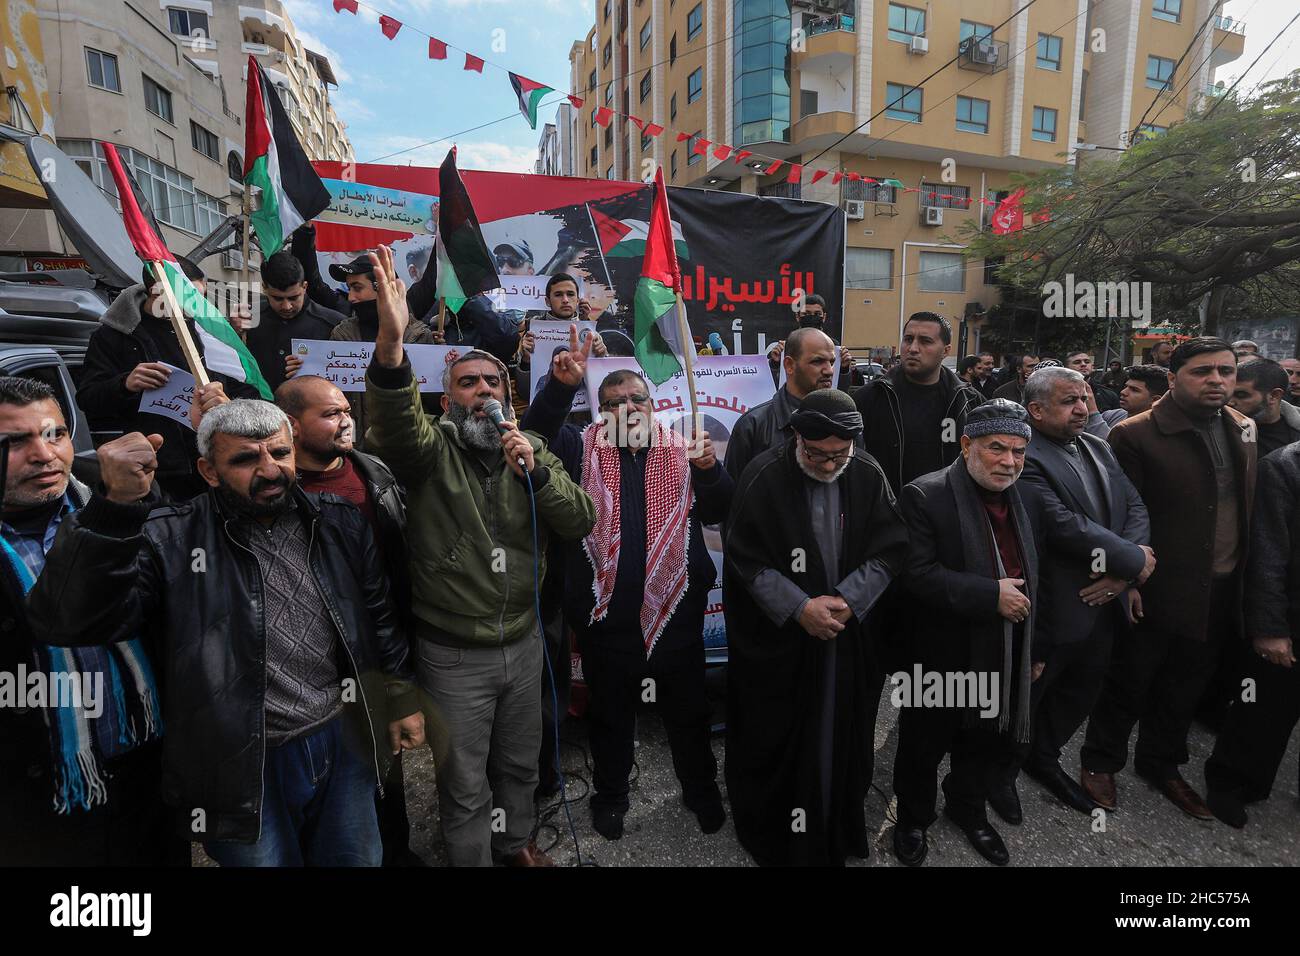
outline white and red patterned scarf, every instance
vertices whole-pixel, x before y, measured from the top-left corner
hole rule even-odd
[[[694,500],[683,436],[655,421],[645,469],[646,510],[646,563],[644,594],[640,617],[647,659],[686,589],[690,510]],[[613,595],[621,541],[620,499],[621,471],[619,448],[607,440],[603,423],[593,423],[584,430],[582,487],[595,503],[596,520],[592,532],[582,541],[593,570],[593,591],[595,598],[591,619],[592,624],[605,618]]]

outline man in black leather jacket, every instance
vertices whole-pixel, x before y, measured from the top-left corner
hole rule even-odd
[[[424,734],[407,650],[372,533],[355,507],[332,496],[309,495],[297,486],[290,426],[284,413],[268,403],[240,400],[208,410],[198,429],[199,468],[211,491],[187,503],[152,508],[150,487],[162,438],[131,433],[98,449],[103,490],[62,526],[27,605],[33,626],[53,645],[108,643],[140,631],[146,638],[162,690],[164,718],[163,797],[212,857],[224,865],[379,865],[381,849],[372,795],[381,787],[392,753],[422,745]]]

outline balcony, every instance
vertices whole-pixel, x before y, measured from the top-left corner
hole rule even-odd
[[[1214,17],[1214,34],[1212,38],[1212,52],[1209,60],[1211,69],[1215,69],[1241,57],[1244,53],[1245,35],[1245,23],[1231,17],[1218,16]]]
[[[801,70],[813,68],[822,69],[844,67],[851,63],[856,54],[857,44],[854,17],[845,13],[813,19],[805,19],[806,36],[803,51],[792,53],[792,67]]]
[[[810,114],[802,117],[791,129],[791,142],[797,144],[802,148],[817,147],[815,140],[820,137],[828,138],[832,136],[836,137],[851,134],[857,124],[853,113],[845,111],[829,111]]]
[[[282,52],[293,51],[293,46],[288,34],[288,28],[283,18],[278,15],[257,7],[239,6],[238,10],[245,43],[265,45]]]
[[[972,36],[960,41],[958,49],[958,68],[991,74],[1004,70],[1009,66],[1009,44],[987,37],[976,37]]]

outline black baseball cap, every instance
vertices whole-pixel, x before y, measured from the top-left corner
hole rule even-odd
[[[340,282],[346,282],[349,277],[360,275],[373,275],[373,266],[367,254],[362,254],[346,264],[330,264],[329,273],[331,277]]]

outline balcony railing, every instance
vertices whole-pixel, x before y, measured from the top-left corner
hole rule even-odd
[[[1007,68],[1009,64],[1009,46],[1006,42],[995,40],[989,37],[980,37],[972,36],[960,41],[958,51],[958,64],[960,68],[989,73],[995,73]]]
[[[836,14],[817,18],[808,21],[807,32],[808,37],[838,31],[855,33],[855,16],[846,14]]]
[[[1236,20],[1231,17],[1225,17],[1217,14],[1214,19],[1214,25],[1215,29],[1222,30],[1226,32],[1235,33],[1244,36],[1245,26],[1245,22]]]

